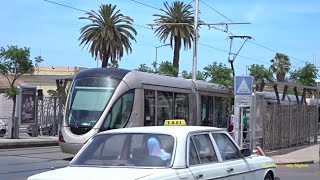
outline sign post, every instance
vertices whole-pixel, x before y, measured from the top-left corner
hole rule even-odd
[[[37,102],[36,95],[37,89],[36,87],[26,86],[20,86],[20,93],[18,111],[18,115],[19,121],[21,125],[36,125],[37,123],[37,111],[36,107]]]
[[[250,108],[250,113],[252,113],[251,109],[252,105],[253,96],[252,95],[252,91],[253,77],[251,76],[235,76],[234,83],[234,91],[235,97],[234,110],[235,124],[234,137],[237,144],[242,148],[244,136],[246,137],[250,136],[249,132],[250,132],[250,128],[251,127],[247,128],[247,124],[243,124],[243,119],[245,115],[245,108]],[[244,132],[244,128],[246,132]],[[250,137],[248,138],[251,139]]]

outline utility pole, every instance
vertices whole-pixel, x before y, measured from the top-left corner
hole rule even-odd
[[[251,24],[248,22],[237,22],[223,23],[225,22],[217,23],[200,23],[198,22],[199,6],[199,0],[195,0],[194,22],[194,28],[193,47],[193,58],[192,79],[195,80],[196,80],[197,65],[197,52],[198,34],[198,27],[201,25],[205,25],[209,27],[220,26],[226,26],[226,29],[228,29],[228,25],[243,24]],[[156,24],[146,24],[149,26],[153,29],[154,26],[161,26],[166,25],[170,26],[175,25],[191,25],[188,23],[158,23]]]
[[[316,68],[316,54],[313,54],[313,63]]]
[[[192,74],[192,78],[195,82],[196,78],[197,64],[197,51],[198,35],[198,21],[199,5],[199,0],[195,0],[195,6],[194,23],[194,38],[193,45],[194,43],[193,50],[193,63]]]
[[[233,72],[233,77],[235,77],[235,73],[233,63],[238,54],[241,50],[244,45],[248,39],[252,39],[252,37],[250,36],[229,36],[230,40],[231,40],[230,43],[230,47],[229,51],[228,62],[231,64],[231,68]],[[232,49],[233,39],[236,38],[245,39],[245,40],[242,45],[236,53],[232,53]],[[233,57],[230,56],[233,55]]]

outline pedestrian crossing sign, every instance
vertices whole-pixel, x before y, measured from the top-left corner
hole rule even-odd
[[[235,89],[234,91],[235,95],[252,95],[252,87],[253,77],[251,76],[235,76],[235,81],[234,85]]]

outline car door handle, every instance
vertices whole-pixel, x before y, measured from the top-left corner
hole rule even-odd
[[[200,174],[195,177],[196,179],[203,178],[203,174]]]
[[[229,173],[233,171],[235,170],[232,168],[231,168],[226,171]]]

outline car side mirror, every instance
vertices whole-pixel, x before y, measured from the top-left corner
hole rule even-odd
[[[244,157],[247,157],[251,155],[251,153],[250,149],[241,149],[241,153],[242,153]]]

